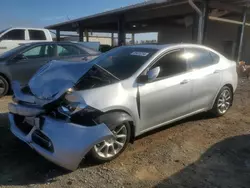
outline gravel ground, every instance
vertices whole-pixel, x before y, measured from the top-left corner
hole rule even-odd
[[[192,188],[199,187],[218,187],[222,188],[227,187],[250,187],[250,81],[241,80],[235,96],[235,101],[233,106],[229,112],[223,117],[217,118],[213,118],[204,113],[173,124],[149,133],[137,139],[134,144],[129,145],[128,149],[118,158],[112,162],[100,165],[95,165],[88,161],[83,161],[79,169],[73,172],[66,171],[45,160],[25,145],[12,136],[8,128],[7,111],[7,105],[11,97],[6,97],[0,100],[0,187],[43,187],[47,188],[72,187],[144,187],[177,187],[181,188],[188,187]]]

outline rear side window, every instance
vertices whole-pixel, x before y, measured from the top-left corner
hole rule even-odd
[[[213,56],[209,53],[211,52],[204,49],[196,48],[188,48],[190,49],[186,49],[186,53],[189,54],[188,62],[192,69],[198,69],[206,67],[212,65],[216,63],[212,57]]]
[[[57,45],[57,52],[58,56],[62,57],[67,56],[77,55],[84,54],[84,52],[79,48],[75,46],[71,45]]]
[[[2,40],[25,40],[25,30],[19,29],[15,29],[13,30],[12,30],[3,35]]]
[[[29,30],[30,41],[31,40],[46,40],[46,37],[44,31],[38,30]]]
[[[220,61],[220,57],[216,54],[212,52],[210,52],[211,57],[212,56],[214,64],[218,63]]]

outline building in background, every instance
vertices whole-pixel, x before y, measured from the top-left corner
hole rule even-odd
[[[119,45],[118,44],[118,37],[113,37],[113,43],[112,42],[112,38],[110,34],[106,33],[96,33],[94,34],[89,34],[88,39],[89,42],[98,42],[102,45],[107,45],[112,46],[112,44],[115,46]],[[79,35],[77,34],[71,35],[73,34],[66,35],[68,34],[65,34],[60,36],[60,41],[79,41]],[[126,44],[132,44],[131,39],[130,37],[126,37]],[[84,35],[82,41],[87,41],[86,37]],[[55,41],[57,40],[56,37],[53,37],[54,42]]]
[[[136,43],[134,36],[137,33],[158,32],[158,43],[195,43],[204,44],[213,48],[230,58],[238,61],[241,59],[250,62],[250,53],[247,52],[250,47],[250,23],[247,22],[248,14],[250,14],[249,5],[250,7],[250,0],[149,0],[142,3],[137,4],[97,14],[49,26],[45,28],[56,30],[58,41],[60,38],[60,31],[79,31],[79,40],[82,40],[82,36],[86,31],[112,33],[112,38],[114,37],[114,33],[118,33],[118,45],[124,45],[126,42],[126,34],[131,34],[132,43]]]

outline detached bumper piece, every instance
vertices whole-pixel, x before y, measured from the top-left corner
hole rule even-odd
[[[44,157],[50,161],[60,166],[69,170],[76,170],[81,161],[93,146],[106,139],[112,138],[113,134],[105,124],[100,124],[93,126],[88,126],[80,125],[52,118],[47,116],[33,117],[24,116],[25,113],[20,109],[18,104],[10,108],[9,119],[12,133],[21,140],[26,143]]]
[[[44,113],[44,110],[43,109],[31,106],[26,106],[17,104],[9,103],[8,107],[10,112],[24,116],[34,117],[43,113]]]

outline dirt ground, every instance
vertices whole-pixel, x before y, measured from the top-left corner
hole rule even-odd
[[[95,165],[88,161],[83,161],[79,169],[73,172],[69,172],[62,169],[47,161],[33,151],[27,146],[12,136],[9,130],[7,116],[7,105],[11,97],[6,97],[0,100],[0,187],[43,187],[47,188],[72,187],[144,187],[158,187],[162,188],[175,187],[182,188],[186,187],[195,188],[202,187],[200,188],[214,187],[222,188],[230,187],[235,188],[237,187],[246,188],[250,187],[250,81],[240,80],[236,94],[234,104],[230,111],[224,117],[218,118],[213,118],[209,115],[204,113],[173,124],[149,133],[137,139],[134,144],[130,144],[127,150],[118,158],[112,162],[100,165]]]

